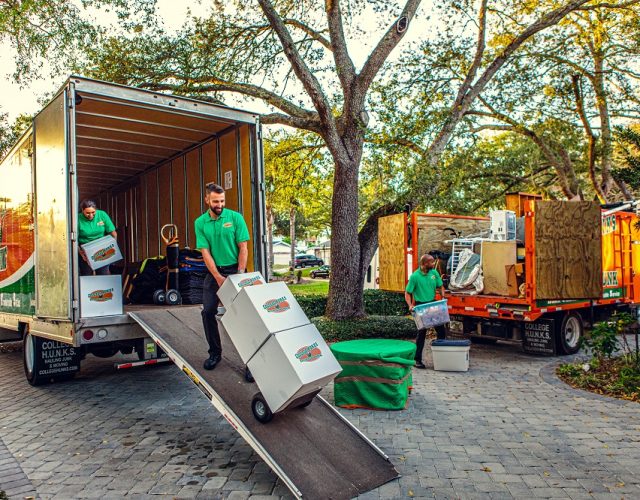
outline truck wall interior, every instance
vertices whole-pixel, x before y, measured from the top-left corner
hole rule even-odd
[[[226,188],[226,206],[243,214],[253,241],[249,246],[249,267],[254,269],[255,243],[260,244],[260,221],[255,218],[259,174],[257,170],[256,125],[201,115],[186,113],[182,110],[157,109],[151,106],[79,92],[80,99],[76,98],[76,152],[78,175],[79,199],[91,198],[110,214],[117,228],[119,244],[127,263],[165,254],[164,242],[160,239],[160,228],[166,224],[176,224],[181,247],[195,248],[194,220],[204,212],[204,185],[214,181]]]
[[[463,237],[487,235],[489,228],[489,219],[485,218],[423,214],[416,214],[418,238],[417,255],[420,256],[433,251],[437,251],[450,254],[452,250],[452,244],[446,242],[457,236],[450,230],[452,229]],[[414,268],[418,268],[418,259],[415,259]]]

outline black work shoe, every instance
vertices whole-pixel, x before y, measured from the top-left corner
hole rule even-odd
[[[203,366],[205,370],[213,370],[220,361],[222,356],[218,355],[213,355],[206,359]]]
[[[426,367],[422,362],[416,361],[414,366],[419,369],[425,369]]]

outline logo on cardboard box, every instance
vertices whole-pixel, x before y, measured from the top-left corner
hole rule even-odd
[[[255,277],[245,278],[238,282],[238,287],[241,288],[248,286],[257,285],[263,284],[263,281],[262,281],[260,276],[253,276]]]
[[[263,309],[270,313],[281,313],[286,311],[290,309],[290,305],[287,300],[285,296],[275,299],[271,299],[263,304]]]
[[[114,243],[109,246],[99,250],[92,255],[91,259],[96,262],[104,261],[112,257],[116,252]]]
[[[322,357],[322,352],[318,345],[317,341],[311,345],[302,347],[295,353],[295,357],[301,362],[312,362]]]
[[[113,288],[105,290],[96,290],[88,294],[89,300],[93,302],[105,302],[113,299]]]

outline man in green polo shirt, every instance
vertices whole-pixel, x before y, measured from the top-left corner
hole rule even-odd
[[[246,271],[249,234],[246,224],[241,214],[235,211],[225,208],[225,192],[222,187],[214,183],[208,183],[205,188],[205,204],[210,208],[195,221],[196,247],[202,252],[203,258],[209,272],[204,281],[203,292],[203,305],[202,316],[205,335],[209,345],[208,356],[204,363],[204,369],[211,370],[220,362],[222,350],[216,317],[218,302],[217,292],[228,275]]]
[[[436,292],[439,287],[441,297],[444,298],[444,286],[440,275],[435,268],[435,260],[433,256],[426,254],[420,258],[420,266],[410,277],[405,290],[405,300],[411,312],[416,305],[434,301],[436,298]],[[415,364],[416,368],[424,369],[425,366],[422,360],[422,352],[424,348],[426,333],[427,329],[419,329],[416,338],[416,345]],[[435,327],[438,339],[444,339],[446,335],[446,329],[444,325],[440,325]]]

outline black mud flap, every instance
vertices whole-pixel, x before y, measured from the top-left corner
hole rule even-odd
[[[36,378],[43,379],[54,378],[63,378],[68,375],[72,375],[80,370],[80,366],[81,356],[78,348],[56,341],[38,337],[34,337],[35,358],[34,363],[34,369]]]
[[[556,338],[555,320],[546,318],[531,322],[521,322],[523,346],[524,352],[545,356],[554,356],[557,354],[556,349]]]

